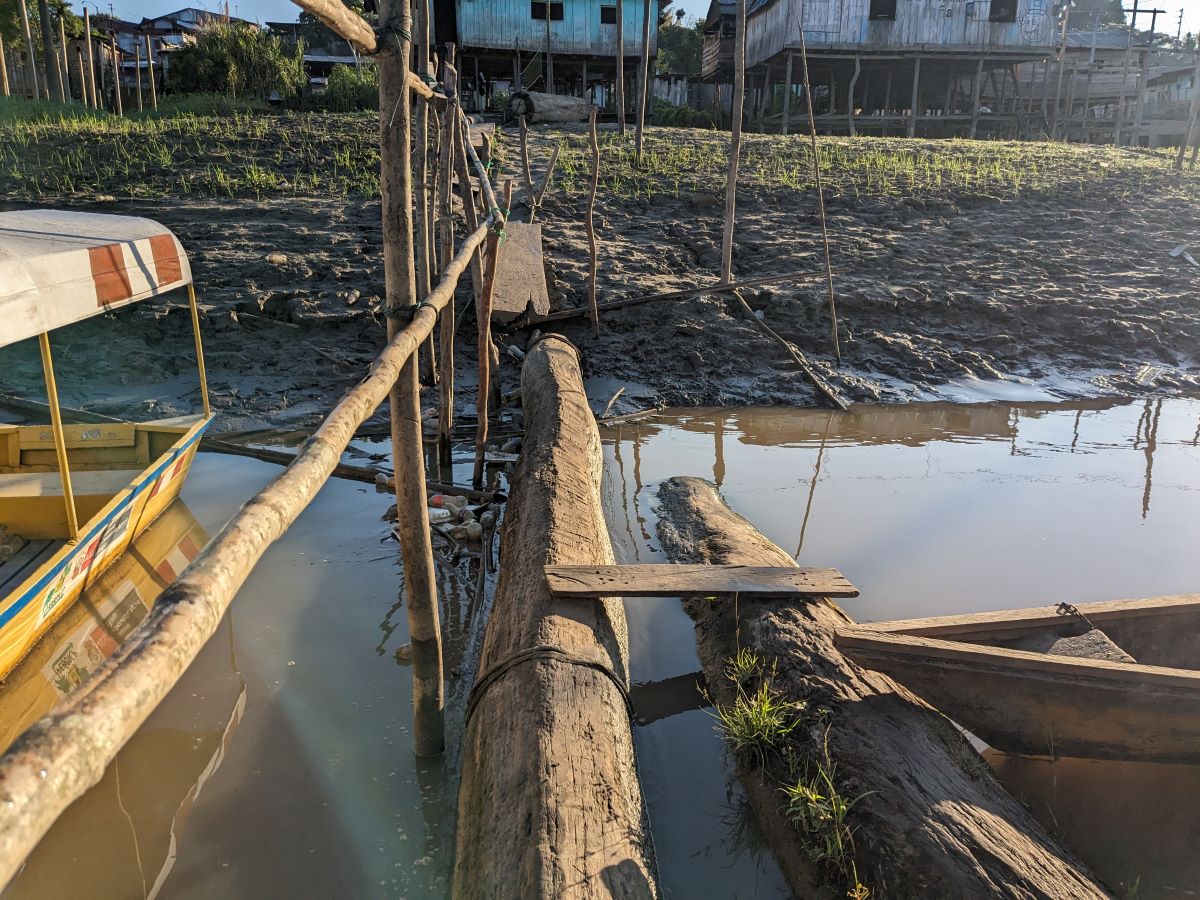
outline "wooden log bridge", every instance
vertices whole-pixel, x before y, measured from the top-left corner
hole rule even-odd
[[[823,597],[859,597],[859,590],[837,570],[830,568],[771,567],[735,565],[679,564],[640,564],[604,566],[555,565],[544,567],[548,587],[559,598],[638,597],[713,597],[727,595],[747,596],[756,599],[789,599],[808,600]]]
[[[596,423],[587,403],[575,349],[563,338],[548,335],[530,350],[522,367],[522,394],[527,432],[505,518],[499,580],[482,650],[478,674],[467,708],[459,797],[456,859],[452,895],[457,898],[648,898],[657,897],[631,731],[626,620],[618,598],[561,598],[550,593],[543,567],[550,564],[612,565],[613,557],[600,499],[602,455]]]
[[[684,607],[696,622],[697,647],[711,696],[718,707],[729,709],[742,691],[757,690],[755,682],[736,684],[728,676],[728,661],[742,651],[762,661],[755,679],[767,679],[777,701],[809,710],[828,710],[821,727],[799,727],[788,733],[786,746],[760,755],[737,753],[738,770],[764,835],[797,897],[846,896],[845,885],[836,888],[811,857],[812,837],[788,818],[788,799],[779,786],[796,777],[786,769],[788,754],[817,754],[846,798],[854,798],[847,813],[857,879],[876,897],[1099,898],[1110,894],[1081,863],[1065,850],[995,780],[984,763],[947,719],[885,675],[857,668],[835,645],[835,630],[850,624],[849,618],[829,599],[803,603],[760,600],[733,605],[692,599]],[[682,562],[756,566],[788,566],[792,558],[724,504],[713,486],[701,479],[676,477],[659,488],[659,539],[668,557]]]

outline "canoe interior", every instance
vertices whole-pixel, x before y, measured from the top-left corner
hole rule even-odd
[[[139,423],[128,422],[63,426],[79,525],[93,518],[114,496],[128,486],[155,461],[168,452],[179,438],[203,418],[199,415]],[[50,425],[0,425],[0,526],[29,541],[64,540],[69,536],[62,484]],[[0,570],[0,582],[7,577],[6,566]]]

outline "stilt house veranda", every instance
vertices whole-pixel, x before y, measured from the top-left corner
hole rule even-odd
[[[792,95],[793,124],[801,107],[801,29],[806,47],[819,129],[826,132],[956,134],[979,127],[993,130],[1017,126],[1015,66],[1052,55],[1059,40],[1060,0],[747,0],[746,57],[749,115],[766,129],[779,126],[784,96]],[[702,77],[719,84],[731,80],[734,3],[713,0],[706,19]],[[994,108],[1002,95],[1012,111],[1006,115]]]

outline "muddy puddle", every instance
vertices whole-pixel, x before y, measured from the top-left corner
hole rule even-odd
[[[857,407],[846,413],[787,409],[687,410],[605,429],[605,509],[618,561],[660,561],[654,508],[657,483],[672,475],[696,475],[715,481],[730,505],[803,564],[838,567],[861,588],[861,597],[843,603],[854,619],[865,621],[1200,591],[1200,400],[1173,400],[960,405],[940,403]],[[782,876],[754,832],[710,714],[698,702],[694,673],[699,669],[691,621],[673,599],[641,599],[626,602],[639,725],[634,733],[665,896],[777,897],[788,894]],[[1200,766],[1010,758],[989,752],[989,759],[1008,788],[1115,890],[1141,897],[1193,896],[1200,887]]]
[[[48,833],[4,895],[5,900],[72,896],[83,886],[98,897],[326,896],[446,897],[453,847],[455,726],[462,716],[461,678],[447,684],[451,745],[444,759],[415,760],[411,744],[411,672],[394,654],[408,641],[397,547],[381,517],[392,498],[368,485],[334,478],[254,571],[214,636],[176,687],[119,755],[99,785],[75,803]],[[41,644],[0,691],[0,715],[11,738],[92,670],[142,618],[158,592],[240,505],[280,471],[271,463],[200,453],[179,502],[160,518]],[[471,613],[476,583],[452,567],[441,571],[448,671],[460,665],[484,616]]]

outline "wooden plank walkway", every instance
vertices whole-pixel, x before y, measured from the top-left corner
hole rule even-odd
[[[853,598],[859,596],[859,590],[837,570],[832,568],[758,567],[736,565],[672,564],[641,564],[606,566],[546,566],[545,571],[549,588],[556,596],[580,598],[652,596],[687,597],[735,594],[763,599],[791,598],[808,599],[823,597]]]
[[[513,321],[532,307],[532,314],[538,316],[549,314],[550,306],[543,256],[541,224],[510,222],[505,223],[505,241],[499,256],[492,316],[493,321],[502,324]]]

